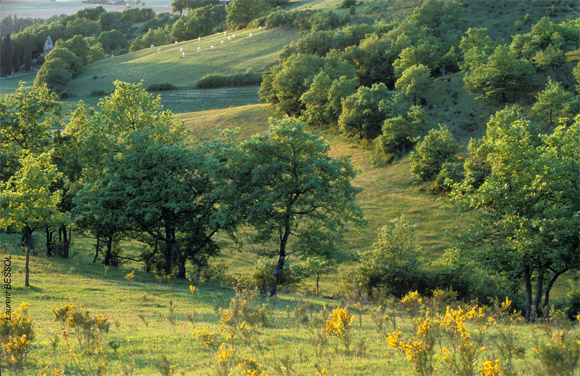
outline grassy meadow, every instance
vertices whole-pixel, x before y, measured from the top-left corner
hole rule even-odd
[[[233,288],[253,274],[260,249],[269,245],[247,243],[241,248],[224,236],[217,238],[223,249],[210,270],[212,282],[193,282],[163,278],[144,271],[142,263],[129,261],[116,268],[93,262],[95,240],[88,235],[74,232],[70,259],[48,258],[43,255],[43,235],[35,232],[37,251],[31,258],[31,288],[24,289],[24,257],[19,246],[20,235],[0,232],[0,258],[11,260],[11,308],[13,315],[22,302],[28,303],[36,335],[19,371],[12,369],[9,358],[0,359],[0,375],[144,375],[237,375],[254,376],[277,375],[341,376],[434,374],[527,375],[580,375],[579,367],[566,369],[556,360],[580,358],[575,349],[580,340],[580,323],[568,321],[557,315],[544,322],[524,325],[505,303],[479,311],[467,303],[460,309],[452,294],[440,292],[431,298],[411,296],[402,301],[384,297],[377,305],[342,290],[340,273],[355,266],[349,263],[320,279],[320,295],[313,295],[314,279],[308,279],[294,289],[282,288],[278,298],[267,298],[239,288],[236,294]],[[197,90],[192,87],[203,75],[261,72],[276,63],[283,46],[301,37],[297,29],[240,30],[232,42],[222,33],[193,40],[159,46],[91,63],[67,87],[62,111],[69,114],[81,99],[91,107],[114,89],[113,81],[143,82],[143,86],[170,83],[178,89],[161,92],[162,104],[189,128],[191,144],[216,139],[224,129],[237,129],[240,141],[267,130],[269,117],[282,117],[270,105],[258,103],[257,86]],[[342,136],[330,129],[311,129],[330,143],[332,156],[349,155],[359,173],[352,184],[363,189],[357,198],[368,222],[365,232],[348,231],[344,247],[349,253],[362,252],[372,245],[380,228],[402,215],[414,226],[424,261],[434,261],[453,245],[452,233],[464,230],[474,218],[446,210],[445,197],[431,194],[410,175],[408,157],[386,167],[371,163],[372,146]],[[499,108],[476,100],[464,90],[461,72],[434,79],[425,108],[429,120],[427,128],[447,123],[464,148],[471,137],[483,136],[489,115]],[[530,13],[534,22],[551,12],[555,20],[565,18],[565,2],[539,0],[514,2],[464,1],[464,17],[471,26],[488,27],[493,38],[502,38],[530,27],[522,22],[524,13]],[[407,16],[421,0],[361,0],[352,19],[356,23]],[[107,332],[91,326],[83,337],[81,326],[67,328],[56,320],[52,309],[75,305],[89,325],[96,314],[106,315]],[[350,11],[337,8],[343,0],[291,0],[290,9],[332,10],[342,17]],[[31,84],[36,73],[0,80],[0,97],[15,91],[20,80]],[[550,296],[554,302],[569,291],[568,279],[580,275],[568,273],[559,279]],[[144,246],[136,241],[120,241],[123,256],[138,256]],[[39,1],[12,2],[15,9],[33,9]],[[342,319],[333,321],[331,314],[336,307],[349,307]],[[148,6],[168,6],[168,0],[145,0]],[[49,4],[71,6],[81,4],[76,0]],[[250,358],[261,365],[253,367]]]
[[[246,29],[235,33],[236,37],[231,41],[222,33],[204,37],[200,41],[196,40],[182,42],[149,48],[132,53],[98,61],[87,66],[80,75],[67,85],[67,94],[78,97],[84,97],[100,91],[109,93],[114,89],[113,82],[117,80],[135,83],[142,81],[145,88],[152,84],[170,83],[179,88],[184,89],[192,88],[195,83],[206,74],[234,74],[249,71],[260,72],[264,67],[277,62],[279,53],[283,46],[298,38],[297,30],[279,28],[270,30]],[[216,46],[216,50],[210,50],[211,45]],[[187,55],[182,56],[181,48]],[[251,38],[248,33],[254,33]],[[198,46],[203,50],[198,52]]]
[[[400,346],[388,347],[397,331],[400,341],[423,338],[415,325],[430,321],[428,334],[436,340],[428,355],[435,356],[429,360],[435,375],[454,374],[452,358],[471,347],[473,354],[470,363],[476,372],[485,368],[484,362],[502,358],[501,367],[506,367],[506,345],[513,353],[511,365],[514,375],[549,375],[532,349],[549,343],[551,331],[565,330],[567,341],[580,335],[579,329],[568,322],[553,320],[553,325],[524,325],[497,309],[485,311],[470,319],[467,313],[473,306],[464,307],[461,315],[454,318],[445,314],[446,296],[431,301],[408,298],[406,302],[386,301],[382,307],[370,306],[354,297],[339,301],[331,301],[317,297],[281,294],[274,300],[241,293],[237,297],[238,305],[245,307],[245,314],[232,308],[230,301],[234,296],[232,290],[209,284],[198,284],[193,294],[187,282],[155,280],[153,276],[129,267],[107,269],[99,264],[92,264],[86,254],[77,253],[69,260],[32,257],[31,289],[22,288],[24,257],[12,253],[13,280],[12,303],[15,308],[22,302],[30,302],[29,314],[32,318],[36,336],[28,353],[21,373],[13,372],[2,359],[2,375],[97,375],[97,368],[109,375],[247,375],[239,365],[253,358],[267,375],[408,375],[414,372]],[[70,346],[62,336],[63,324],[54,320],[53,308],[60,308],[66,305],[74,305],[93,316],[107,315],[108,332],[95,331],[98,347],[92,354],[82,353],[88,347],[79,345],[75,329],[69,329]],[[347,337],[334,335],[324,330],[334,308],[350,306],[346,317],[354,317],[344,326]],[[464,322],[466,331],[471,334],[470,341],[463,343],[454,335],[453,320]],[[234,336],[232,349],[219,348],[229,334]],[[232,310],[238,312],[239,319],[227,321]],[[241,324],[256,319],[255,325]],[[569,375],[578,375],[578,370],[573,370]]]

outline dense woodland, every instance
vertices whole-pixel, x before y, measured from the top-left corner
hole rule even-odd
[[[548,318],[553,310],[552,288],[565,276],[580,270],[580,54],[580,16],[563,0],[545,10],[566,17],[534,16],[528,13],[516,21],[521,32],[502,36],[471,23],[466,15],[470,1],[422,0],[404,16],[364,23],[356,16],[360,2],[345,0],[338,5],[348,13],[287,9],[289,1],[233,1],[226,7],[213,1],[173,1],[173,14],[156,15],[148,9],[107,12],[100,6],[43,22],[5,18],[1,26],[13,31],[2,37],[1,56],[2,76],[41,65],[33,84],[0,99],[1,185],[0,228],[21,234],[26,256],[26,287],[35,282],[29,280],[29,257],[34,247],[32,234],[42,234],[46,256],[69,258],[72,235],[95,238],[94,261],[115,267],[129,261],[140,263],[145,271],[161,277],[198,281],[221,250],[219,238],[241,247],[251,244],[268,245],[253,275],[245,277],[263,294],[277,296],[280,286],[295,284],[308,277],[318,280],[344,263],[351,265],[341,276],[346,291],[354,291],[369,302],[381,302],[386,295],[409,303],[414,293],[439,299],[443,290],[460,301],[491,305],[507,298],[508,306],[520,310],[526,323]],[[141,84],[115,81],[115,90],[92,108],[80,101],[72,114],[62,114],[59,95],[87,64],[110,56],[245,27],[299,28],[302,38],[284,47],[275,66],[263,68],[259,97],[282,115],[271,120],[267,131],[240,142],[235,130],[211,141],[189,145],[187,129]],[[364,213],[355,199],[361,190],[351,184],[358,172],[348,156],[332,157],[329,143],[316,133],[330,131],[367,150],[375,166],[388,166],[408,159],[412,182],[457,213],[468,213],[472,221],[453,235],[453,246],[434,262],[423,259],[412,226],[403,215],[382,228],[369,250],[354,255],[345,239],[348,231],[364,231]],[[432,94],[453,80],[487,112],[464,114],[460,125],[444,122]],[[555,303],[572,320],[580,313],[580,291],[573,281],[570,293]],[[131,239],[143,245],[139,256],[125,254],[119,242]],[[56,46],[46,57],[38,56],[48,34]],[[206,79],[208,87],[228,85],[228,75]],[[434,373],[428,366],[416,360],[413,369],[422,375]],[[409,350],[392,332],[388,345]],[[448,96],[449,108],[457,104],[457,91]]]

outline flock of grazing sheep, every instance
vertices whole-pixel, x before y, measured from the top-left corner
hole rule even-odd
[[[228,35],[228,31],[224,31],[224,36],[228,36],[228,41],[231,41],[236,38],[236,34],[234,32],[232,35]],[[186,57],[186,51],[185,53],[184,48],[180,48],[180,52],[182,53],[182,57]],[[211,45],[209,50],[215,50],[217,46]],[[202,48],[201,47],[197,47],[197,52],[202,52]],[[264,30],[267,28],[265,27],[259,26],[259,30]],[[248,37],[253,37],[253,33],[251,31],[248,35]],[[157,48],[157,53],[161,53],[161,48]],[[226,43],[223,39],[220,42],[222,45]],[[198,41],[201,41],[202,37],[198,37]],[[151,44],[151,48],[153,48],[156,46],[153,44]],[[174,42],[176,45],[180,42],[176,41]]]

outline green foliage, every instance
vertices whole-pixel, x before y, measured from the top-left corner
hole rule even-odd
[[[33,247],[32,240],[33,231],[41,229],[57,227],[68,222],[68,215],[59,211],[59,205],[62,193],[59,189],[51,192],[50,187],[61,175],[50,161],[50,155],[45,152],[36,156],[31,154],[25,155],[20,159],[20,169],[7,182],[1,182],[0,187],[2,191],[0,198],[0,227],[5,228],[12,227],[22,231],[22,241],[26,254],[25,277],[25,287],[29,287],[29,256]]]
[[[51,131],[59,126],[59,115],[60,108],[57,95],[43,85],[31,87],[26,87],[22,81],[19,88],[14,93],[0,99],[0,116],[2,120],[2,126],[0,130],[0,140],[2,160],[2,177],[4,181],[15,172],[13,167],[14,159],[18,159],[22,151],[36,154],[49,150],[54,133]]]
[[[382,83],[375,84],[370,88],[362,86],[358,88],[356,92],[343,100],[342,105],[342,111],[338,121],[341,132],[349,136],[357,136],[361,139],[366,139],[371,140],[377,137],[381,132],[381,126],[386,116],[386,114],[379,104],[382,100],[387,98],[389,92],[386,86]]]
[[[220,2],[220,0],[173,0],[171,3],[172,11],[175,13],[179,12],[181,16],[184,10],[195,10],[195,9],[210,5],[218,5]]]
[[[262,75],[257,73],[245,72],[247,73],[227,75],[219,74],[211,74],[203,76],[202,78],[195,83],[195,89],[205,89],[227,87],[252,86],[260,86],[262,79]]]
[[[405,71],[412,67],[419,67],[427,69],[428,75],[426,76],[430,76],[430,71],[434,70],[439,65],[436,47],[434,47],[432,42],[428,41],[416,45],[408,47],[402,50],[398,58],[393,63],[395,74],[395,76],[401,79],[405,76]]]
[[[426,288],[425,279],[420,277],[424,272],[419,258],[421,251],[414,233],[415,227],[407,222],[404,216],[397,219],[392,220],[390,224],[380,229],[377,239],[370,249],[361,255],[361,263],[354,272],[354,279],[370,297],[373,293],[373,289],[400,297],[411,291],[418,289],[422,291]]]
[[[179,18],[172,26],[170,35],[172,40],[177,41],[182,41],[189,40],[221,31],[225,29],[226,13],[224,6],[220,4],[221,5],[209,5],[196,9],[185,16]]]
[[[241,29],[246,27],[250,21],[264,14],[268,10],[270,6],[266,0],[233,0],[226,6],[226,22],[229,29],[236,30]]]
[[[308,124],[322,126],[336,123],[341,112],[342,108],[342,100],[355,92],[358,85],[358,81],[354,70],[350,64],[340,61],[335,57],[327,57],[324,68],[315,76],[310,87],[300,98],[300,100],[304,106],[303,118]]]
[[[377,155],[377,159],[382,162],[388,163],[392,162],[406,154],[414,145],[423,127],[421,119],[415,119],[405,116],[397,116],[385,120],[382,128],[382,132],[375,140],[374,144]],[[420,108],[415,106],[418,111],[421,111]]]
[[[564,299],[563,305],[567,315],[570,320],[574,320],[580,313],[580,291],[579,282],[577,278],[569,279],[570,290],[566,295]]]
[[[84,65],[83,60],[65,47],[56,46],[46,57],[45,62],[39,71],[34,81],[35,86],[44,84],[54,91],[62,91],[68,81],[79,73]]]
[[[472,94],[477,93],[482,93],[477,99],[494,100],[504,103],[507,101],[514,101],[518,98],[518,94],[526,94],[528,90],[532,88],[535,83],[535,70],[533,66],[529,61],[519,58],[504,45],[499,45],[488,58],[486,63],[478,65],[465,74],[464,80],[465,84],[465,89]]]
[[[71,52],[82,59],[84,65],[91,61],[89,59],[89,54],[90,46],[86,39],[79,35],[77,35],[72,38],[65,41],[58,41],[55,46],[56,49],[60,47],[68,49]]]
[[[411,172],[419,181],[431,181],[435,179],[441,170],[443,165],[447,162],[452,162],[460,148],[458,143],[451,133],[450,129],[445,125],[440,125],[438,130],[432,129],[428,132],[427,136],[418,144],[410,156]]]
[[[576,80],[576,89],[577,93],[580,93],[580,61],[573,69],[573,75]]]
[[[129,21],[134,23],[145,22],[154,18],[156,13],[150,8],[130,8],[122,11],[121,18],[121,22],[127,22]]]
[[[531,28],[530,32],[514,36],[511,44],[510,49],[525,58],[534,62],[535,66],[543,70],[560,65],[564,62],[564,53],[577,49],[580,39],[577,32],[579,25],[578,19],[572,19],[559,23],[552,22],[549,17],[543,17],[535,24]]]
[[[427,97],[427,91],[431,82],[429,68],[420,64],[410,66],[403,71],[400,78],[396,81],[395,86],[396,88],[401,90],[406,97],[412,100],[415,105],[417,105],[417,100],[425,100]]]
[[[526,289],[526,319],[531,320],[532,306],[540,308],[544,294],[544,309],[548,308],[550,291],[554,283],[564,271],[577,269],[578,261],[577,243],[572,228],[578,227],[578,178],[577,171],[580,159],[578,130],[580,123],[578,117],[570,127],[558,126],[552,134],[540,137],[531,123],[521,120],[503,122],[499,116],[495,123],[488,127],[488,133],[484,142],[489,151],[487,159],[491,169],[490,174],[478,188],[458,187],[454,190],[455,201],[463,208],[480,211],[477,226],[467,234],[469,243],[482,250],[486,266],[504,273],[514,280],[522,278]],[[532,282],[534,278],[537,293],[532,298]]]
[[[486,28],[469,28],[462,38],[459,46],[463,53],[463,61],[460,65],[461,70],[464,72],[468,72],[472,71],[484,63],[493,52],[496,46],[489,36]]]
[[[112,30],[108,31],[103,31],[99,36],[97,41],[100,43],[104,51],[109,54],[115,51],[124,49],[128,47],[128,42],[126,38],[125,34],[118,30]]]
[[[336,254],[340,254],[338,246],[342,241],[342,237],[346,224],[350,222],[361,224],[362,214],[355,201],[355,197],[359,190],[353,187],[350,182],[356,174],[347,158],[333,158],[328,156],[329,146],[320,138],[307,133],[304,123],[288,118],[279,121],[272,121],[270,128],[264,135],[254,137],[241,145],[243,157],[235,168],[237,177],[241,183],[237,191],[241,198],[237,203],[250,224],[256,229],[256,238],[263,242],[272,240],[277,243],[278,262],[272,274],[276,279],[270,287],[270,293],[275,296],[277,283],[284,266],[286,258],[290,253],[319,256],[332,259]]]
[[[162,83],[160,84],[153,84],[149,85],[146,89],[146,91],[150,92],[157,91],[168,91],[178,89],[173,84],[169,83]]]
[[[151,44],[155,46],[168,44],[170,41],[169,37],[166,31],[161,28],[148,30],[142,37],[135,39],[130,45],[128,50],[132,52],[147,48],[150,48]],[[178,39],[172,37],[172,39]]]
[[[550,76],[544,90],[538,93],[535,104],[531,108],[537,115],[548,115],[549,119],[549,124],[553,124],[553,114],[555,113],[557,119],[564,108],[566,108],[568,103],[572,99],[572,94],[564,89],[559,82],[554,82]]]
[[[299,98],[308,90],[314,77],[320,70],[324,63],[324,59],[316,56],[297,54],[285,60],[263,76],[263,83],[259,93],[260,99],[273,104],[282,112],[291,116],[296,116],[300,114],[304,108]]]
[[[463,181],[465,175],[464,168],[464,164],[459,160],[451,162],[444,162],[442,165],[440,170],[432,184],[430,185],[429,190],[433,192],[448,192],[452,189],[454,184]]]
[[[31,345],[36,336],[33,323],[33,319],[29,315],[29,303],[23,303],[10,314],[5,311],[2,315],[2,319],[0,323],[0,353],[5,361],[7,366],[13,369],[21,369],[26,356],[30,350]]]

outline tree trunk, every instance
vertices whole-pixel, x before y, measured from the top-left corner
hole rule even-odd
[[[68,230],[66,225],[61,225],[61,228],[63,232],[63,237],[61,245],[61,256],[64,258],[69,258],[69,247],[71,239],[70,229],[69,228]]]
[[[171,242],[170,229],[166,229],[166,231],[165,246],[163,251],[164,253],[164,271],[167,276],[171,275],[173,265],[172,264],[172,246]]]
[[[107,248],[104,260],[104,265],[109,266],[111,265],[112,251],[113,240],[113,236],[109,236],[106,240],[106,246]]]
[[[277,293],[277,286],[284,266],[286,254],[286,248],[288,240],[290,233],[290,228],[289,224],[286,224],[285,230],[280,242],[279,257],[277,265],[272,274],[274,278],[273,279],[270,285],[270,295],[274,297]]]
[[[317,274],[316,279],[316,295],[319,295],[319,286],[320,274]]]
[[[95,255],[93,261],[94,264],[97,261],[100,250],[100,235],[97,235],[97,241],[95,247]]]
[[[569,269],[565,268],[557,272],[555,272],[555,274],[552,278],[548,283],[546,288],[544,301],[543,306],[543,311],[545,315],[547,315],[549,308],[549,296],[552,288],[555,282],[559,276],[568,270]]]
[[[531,273],[529,265],[527,259],[524,262],[524,280],[525,286],[526,304],[525,319],[528,324],[531,318],[532,304],[532,294],[531,277]]]
[[[174,229],[171,229],[169,233],[170,237],[170,241],[173,249],[175,253],[177,261],[178,271],[177,278],[186,278],[186,269],[185,265],[186,261],[186,258],[182,252],[177,241]]]
[[[46,227],[45,232],[46,230],[45,236],[46,234],[46,247],[47,257],[51,257],[52,255],[52,243],[54,232],[48,227]]]
[[[536,285],[536,293],[533,305],[535,308],[538,312],[542,299],[543,285],[545,270],[543,269],[539,271],[537,280]]]
[[[26,225],[23,230],[22,238],[25,251],[26,258],[25,263],[25,287],[30,287],[29,280],[30,269],[29,266],[30,255],[30,251],[32,247],[32,229]]]

